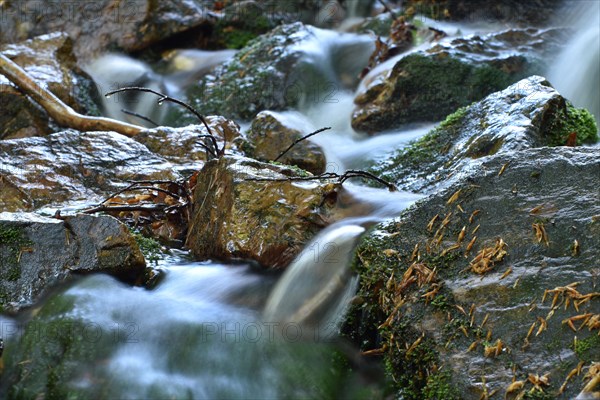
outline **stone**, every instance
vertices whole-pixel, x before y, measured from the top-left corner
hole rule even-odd
[[[0,299],[2,310],[13,312],[31,305],[53,286],[76,274],[95,272],[105,272],[132,282],[144,272],[145,260],[135,240],[126,227],[113,217],[107,216],[75,215],[58,219],[45,217],[35,214],[1,212],[0,220]]]
[[[481,101],[461,109],[447,117],[447,119],[423,137],[405,148],[397,151],[395,155],[376,163],[370,171],[406,190],[428,193],[450,185],[466,171],[478,168],[485,158],[496,153],[508,153],[535,147],[564,145],[572,132],[576,132],[578,145],[594,143],[598,140],[598,129],[592,115],[585,110],[575,108],[550,85],[543,77],[533,76],[520,81],[501,91],[491,94]]]
[[[186,245],[198,259],[214,258],[227,260],[236,259],[253,260],[268,268],[285,268],[308,241],[321,229],[339,218],[335,208],[338,197],[343,191],[340,184],[324,182],[291,182],[286,179],[303,171],[293,170],[281,165],[268,164],[237,156],[227,156],[208,162],[200,172],[193,194],[192,216]]]
[[[77,60],[73,53],[73,42],[65,33],[53,33],[40,36],[14,44],[9,44],[0,46],[3,55],[9,58],[25,70],[36,83],[53,93],[66,104],[82,114],[91,115],[99,115],[96,103],[97,93],[90,77],[77,66]],[[3,111],[0,117],[0,139],[41,136],[60,130],[41,108],[38,104],[34,103],[1,74],[0,77],[0,105]]]
[[[128,137],[112,132],[81,132],[69,130],[42,137],[23,138],[0,141],[0,209],[7,211],[32,210],[51,203],[78,202],[89,203],[102,200],[110,194],[129,185],[131,180],[179,179],[178,175],[171,163],[149,151],[145,146]]]
[[[515,29],[493,33],[483,36],[470,36],[436,44],[424,51],[418,51],[389,61],[390,68],[376,68],[365,77],[355,99],[356,106],[352,118],[352,128],[372,134],[396,128],[406,123],[440,120],[458,108],[479,100],[492,93],[535,73],[541,73],[544,68],[544,59],[557,51],[566,34],[565,29]]]
[[[256,116],[252,123],[251,128],[247,136],[249,143],[246,150],[247,156],[266,162],[273,161],[295,141],[312,132],[301,127],[311,127],[310,123],[299,116],[295,118],[270,111],[263,111]],[[299,167],[316,175],[325,173],[326,163],[325,154],[319,145],[307,139],[300,142],[293,147],[282,157],[277,161],[283,164]]]
[[[528,392],[534,387],[529,376],[550,374],[548,384],[540,387],[548,398],[575,398],[585,384],[585,379],[571,379],[559,397],[559,390],[571,370],[581,362],[584,369],[596,360],[600,341],[597,322],[583,327],[583,318],[573,319],[574,329],[569,328],[568,319],[581,315],[596,315],[600,305],[597,282],[600,241],[600,205],[598,187],[600,172],[600,148],[543,147],[497,154],[487,158],[476,168],[471,169],[449,187],[418,202],[397,218],[379,225],[359,245],[354,267],[360,276],[359,296],[363,303],[353,307],[345,329],[363,350],[380,349],[399,396],[409,398],[480,399],[484,379],[488,393],[497,390],[503,394],[516,379],[525,385],[510,395]]]

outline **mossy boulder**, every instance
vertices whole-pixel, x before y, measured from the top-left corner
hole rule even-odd
[[[399,187],[418,192],[431,192],[437,188],[447,186],[462,173],[464,168],[476,168],[485,157],[498,153],[513,152],[533,147],[565,145],[571,133],[576,131],[578,144],[586,144],[595,143],[598,139],[598,131],[592,115],[584,109],[576,109],[549,84],[543,77],[533,76],[518,82],[499,92],[491,94],[481,101],[460,109],[447,117],[442,123],[420,139],[399,151],[388,159],[379,162],[371,168],[372,172],[394,183]]]
[[[352,117],[352,126],[357,130],[372,134],[395,128],[406,123],[439,120],[460,107],[465,106],[532,74],[542,72],[544,68],[544,59],[558,48],[558,44],[565,35],[565,31],[561,29],[536,30],[532,29],[522,30],[514,29],[481,36],[471,36],[437,44],[427,50],[415,52],[400,58],[390,70],[374,69],[363,81],[363,87],[355,98],[356,107]]]
[[[73,42],[66,34],[57,32],[17,43],[0,46],[0,51],[26,71],[36,83],[53,93],[65,103],[77,111],[89,115],[98,115],[98,110],[96,105],[97,93],[90,77],[77,66],[77,60],[73,53]],[[0,116],[0,139],[4,139],[45,135],[60,130],[40,107],[34,103],[2,75],[0,75],[0,104],[3,110]]]
[[[40,137],[5,140],[0,141],[0,207],[5,211],[31,210],[51,203],[99,200],[111,193],[130,184],[126,181],[154,179],[177,179],[179,176],[171,163],[149,151],[148,148],[132,139],[113,132],[81,132],[71,130]]]
[[[273,161],[298,139],[310,133],[305,127],[310,127],[310,123],[300,116],[292,115],[285,116],[271,111],[263,111],[256,116],[247,135],[248,143],[246,150],[247,156],[266,162]],[[325,173],[326,161],[322,148],[309,139],[299,142],[277,161],[280,163],[301,168],[315,174]]]
[[[61,219],[42,217],[37,214],[14,213],[0,213],[0,307],[4,310],[15,311],[32,304],[54,285],[66,280],[71,274],[97,272],[107,272],[133,282],[142,272],[145,266],[144,258],[137,244],[127,228],[114,218],[107,216],[96,217],[88,215],[67,216]]]
[[[312,102],[325,101],[337,87],[335,74],[329,65],[325,51],[328,46],[322,35],[337,36],[336,34],[298,23],[279,26],[271,31],[252,40],[229,61],[215,70],[213,74],[205,76],[197,85],[188,90],[188,96],[193,105],[205,114],[216,114],[235,119],[250,120],[262,110],[284,110]]]
[[[190,227],[187,239],[187,245],[198,259],[214,258],[223,259],[249,259],[271,268],[285,268],[302,248],[317,232],[340,217],[336,208],[339,199],[345,192],[338,182],[295,182],[287,179],[293,177],[311,176],[308,172],[279,165],[269,164],[246,158],[234,156],[227,156],[206,163],[201,171],[193,195],[194,200]]]
[[[449,187],[416,203],[396,219],[378,225],[358,246],[354,267],[360,277],[358,296],[347,320],[345,331],[367,352],[381,354],[399,397],[407,399],[479,399],[485,391],[503,397],[514,380],[524,384],[506,396],[511,399],[521,395],[565,399],[574,399],[590,379],[581,377],[568,380],[569,373],[581,362],[584,369],[596,361],[598,345],[598,325],[594,322],[587,324],[600,307],[600,295],[595,284],[600,245],[600,207],[597,184],[600,173],[600,148],[543,147],[499,154],[487,158],[476,168],[469,169]]]

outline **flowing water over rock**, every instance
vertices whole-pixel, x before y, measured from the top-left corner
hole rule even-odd
[[[105,274],[82,277],[50,293],[41,303],[12,319],[2,317],[0,335],[6,342],[0,396],[12,398],[115,398],[138,399],[188,398],[384,398],[383,371],[365,362],[356,348],[337,336],[349,304],[354,307],[353,318],[370,295],[373,308],[382,302],[393,315],[389,302],[398,298],[374,297],[397,285],[393,271],[415,251],[397,230],[420,232],[416,226],[387,223],[388,233],[379,228],[366,233],[375,224],[399,214],[422,196],[406,192],[391,192],[348,181],[342,187],[359,207],[350,209],[345,219],[333,218],[325,223],[314,214],[327,203],[320,197],[295,218],[313,229],[301,241],[286,243],[286,228],[268,226],[273,237],[257,248],[262,251],[274,243],[284,243],[268,254],[273,259],[283,259],[281,267],[293,260],[282,277],[245,263],[193,262],[189,254],[173,250],[155,265],[165,276],[153,290],[129,286]],[[202,78],[200,89],[226,92],[207,97],[204,91],[194,99],[203,110],[247,118],[241,126],[265,108],[277,110],[277,121],[286,126],[302,121],[303,134],[325,126],[333,128],[310,139],[324,150],[327,172],[343,173],[346,169],[385,165],[391,155],[427,133],[434,125],[426,123],[389,131],[375,137],[366,137],[353,131],[351,124],[358,66],[366,63],[374,42],[367,36],[335,33],[294,23],[258,39],[208,77]],[[135,173],[124,166],[115,170],[100,163],[120,166],[121,157],[144,173],[173,174],[201,167],[203,153],[192,137],[205,128],[191,130],[159,128],[144,133],[136,140],[114,138],[111,134],[86,134],[77,142],[104,148],[105,141],[124,151],[95,158],[76,159],[55,149],[54,143],[68,146],[74,134],[68,132],[33,141],[51,161],[41,158],[42,165],[56,159],[68,171],[55,179],[63,181],[67,175],[77,193],[98,196],[87,184],[97,165],[111,172],[103,190],[119,186]],[[390,366],[408,369],[419,355],[433,363],[431,349],[443,346],[440,328],[452,309],[433,293],[420,291],[406,314],[420,316],[405,323],[410,328],[398,352],[406,352],[407,358],[390,358]],[[218,138],[228,137],[230,155],[213,164],[245,164],[249,173],[274,171],[284,177],[285,167],[243,159],[246,131],[225,118],[216,117],[208,122],[222,128]],[[495,172],[509,162],[528,172],[535,166],[537,156],[554,169],[551,150],[531,150],[526,164],[508,151],[478,164],[485,178],[500,176]],[[353,298],[359,284],[351,268],[359,241],[362,251],[377,240],[385,244],[370,248],[361,264],[368,265],[372,259],[388,269],[361,286],[361,297]],[[267,219],[241,214],[226,224],[244,227],[245,242],[263,240]],[[492,280],[466,281],[453,277],[441,292],[450,300],[471,296],[460,289],[469,283],[485,297]],[[210,205],[218,214],[228,205],[235,213],[232,184],[195,195],[200,209],[210,197],[228,196],[227,205],[217,200]],[[371,328],[356,327],[362,350],[385,352],[380,337],[371,332],[385,323],[386,315]],[[282,209],[294,208],[296,193],[306,193],[307,184],[284,183],[296,188],[277,199]],[[486,190],[477,191],[468,177],[461,176],[464,193],[478,193],[477,201],[486,202],[495,184],[485,180]],[[247,254],[227,231],[219,255],[228,251],[228,258]],[[500,92],[496,97],[512,97],[500,107],[520,115],[514,104],[531,100],[517,92]],[[20,208],[34,208],[27,196],[38,189],[26,187],[25,194],[7,180]],[[538,84],[540,96],[559,97],[541,78],[533,78],[522,86],[523,91]],[[458,380],[466,396],[478,399],[476,373],[470,370],[469,381]],[[509,313],[510,301],[499,312],[491,302],[477,312],[478,322],[485,310],[493,314],[489,324],[502,324],[496,315]],[[265,88],[291,88],[298,80],[309,85],[289,99],[282,93],[264,92]],[[568,172],[583,165],[576,150],[562,150]],[[145,64],[126,61],[168,90],[163,79]],[[211,247],[218,227],[208,226],[196,247]],[[265,202],[256,183],[243,201],[256,203]],[[581,238],[583,256],[589,259],[595,240],[589,235]],[[524,207],[537,205],[535,184],[525,192]],[[18,170],[18,161],[5,158],[12,180],[24,174]],[[452,237],[458,235],[465,213],[454,212]],[[419,203],[451,208],[445,195]],[[439,366],[427,364],[427,370],[413,369],[417,379],[425,379]],[[527,270],[538,266],[515,265],[525,285],[530,277]],[[467,362],[455,350],[445,353],[443,361]],[[421,319],[429,298],[439,312]],[[519,179],[516,172],[508,170],[503,190]],[[504,366],[490,376],[508,379],[512,371]],[[597,230],[597,225],[583,225],[596,217],[587,216],[575,228]],[[551,250],[565,258],[563,249],[558,235]],[[415,206],[419,224],[433,217]],[[420,328],[433,336],[421,340],[432,348],[419,347]],[[576,202],[576,193],[564,193],[565,202]],[[419,280],[432,271],[421,266],[417,274]],[[279,72],[274,53],[288,66]],[[531,231],[529,224],[519,231],[521,240]],[[484,214],[490,224],[498,221],[493,212]],[[486,358],[480,355],[474,361],[487,369]],[[484,106],[473,104],[470,112],[477,115]],[[544,263],[542,244],[533,246]],[[457,337],[458,326],[452,325],[451,338]],[[547,196],[560,197],[560,186]],[[593,159],[593,151],[587,150],[585,162]],[[363,324],[360,316],[346,323]],[[584,176],[593,183],[593,169]],[[594,204],[595,198],[590,194],[585,204]],[[252,71],[258,62],[265,70]],[[524,116],[521,124],[534,124]],[[516,273],[506,281],[514,285]],[[430,398],[447,398],[435,392]],[[396,121],[382,129],[394,129]],[[587,279],[595,270],[583,272]],[[548,114],[533,106],[535,113]],[[504,205],[502,196],[493,198]],[[195,222],[206,227],[201,217]],[[492,387],[503,387],[499,380]],[[149,102],[143,107],[157,108]],[[284,252],[295,246],[293,254]],[[326,198],[324,189],[318,195]]]

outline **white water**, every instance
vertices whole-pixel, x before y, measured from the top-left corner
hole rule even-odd
[[[548,79],[561,94],[573,102],[574,106],[586,108],[595,115],[596,121],[600,121],[600,1],[590,0],[565,3],[570,9],[567,18],[561,19],[558,24],[574,29],[575,33],[558,58],[555,64],[548,72]]]

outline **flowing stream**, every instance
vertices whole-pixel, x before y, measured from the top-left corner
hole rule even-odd
[[[109,276],[97,275],[85,277],[58,291],[30,314],[35,314],[67,302],[73,306],[62,314],[86,322],[81,335],[96,348],[96,356],[80,360],[80,373],[69,385],[92,397],[134,399],[163,398],[308,398],[368,396],[380,390],[380,372],[356,362],[356,351],[335,337],[347,305],[354,294],[357,280],[348,269],[356,243],[367,227],[378,221],[397,215],[420,196],[409,193],[391,193],[386,190],[366,188],[347,183],[346,187],[359,199],[373,206],[374,211],[370,216],[350,218],[326,229],[309,244],[281,277],[258,271],[250,265],[192,261],[185,252],[173,250],[171,255],[159,261],[159,267],[166,271],[166,278],[153,290],[127,286]],[[368,139],[358,136],[350,127],[353,93],[340,88],[332,102],[307,104],[300,110],[283,113],[291,124],[309,122],[313,127],[332,126],[332,131],[318,135],[313,139],[325,149],[330,171],[341,172],[349,168],[358,168],[426,133],[433,125],[416,126]],[[23,327],[16,327],[17,321],[1,319],[6,346],[14,345],[21,337]],[[572,49],[594,43],[583,26]],[[597,15],[589,15],[590,23],[598,27]],[[323,40],[331,42],[336,40],[330,31]],[[364,36],[354,35],[356,43],[364,43]],[[598,64],[597,50],[589,62]],[[580,105],[593,104],[582,98]],[[596,107],[600,90],[594,96]],[[443,26],[447,33],[453,27]],[[355,367],[350,373],[347,365]],[[351,35],[339,40],[348,41]],[[320,54],[327,59],[331,54]],[[143,71],[144,65],[136,64]]]

